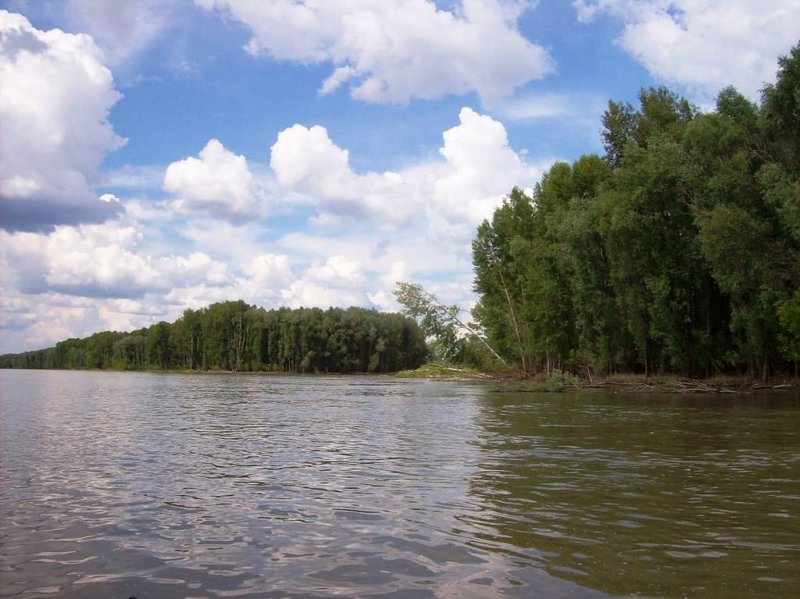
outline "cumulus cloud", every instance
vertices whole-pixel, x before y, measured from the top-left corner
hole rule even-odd
[[[348,151],[340,148],[330,139],[325,128],[318,125],[308,128],[298,124],[278,133],[277,142],[272,146],[270,163],[279,185],[316,203],[327,213],[358,218],[377,218],[389,223],[403,222],[412,215],[413,209],[409,204],[409,197],[404,201],[400,198],[402,187],[402,177],[392,172],[358,175],[350,168]],[[324,224],[325,218],[317,220],[318,224]]]
[[[296,279],[290,259],[286,254],[270,253],[265,253],[256,256],[244,265],[243,272],[244,276],[237,280],[237,289],[240,297],[257,305],[268,307],[277,306],[282,303],[282,291],[290,286]]]
[[[313,264],[308,270],[307,275],[312,279],[330,286],[355,288],[360,286],[364,283],[365,279],[363,272],[363,265],[360,261],[351,260],[342,255],[336,255],[328,258],[325,264]]]
[[[118,203],[99,201],[91,191],[99,164],[107,152],[120,147],[125,141],[115,134],[108,120],[109,110],[122,97],[114,88],[112,74],[102,63],[102,54],[90,36],[69,34],[59,30],[39,31],[24,16],[0,10],[0,142],[0,221],[6,230],[46,230],[57,224],[104,221],[122,211]]]
[[[196,4],[208,10],[215,10],[244,24],[253,34],[246,48],[250,54],[305,64],[331,63],[334,69],[321,86],[320,93],[329,93],[347,84],[352,97],[363,101],[381,103],[405,103],[413,98],[432,99],[446,95],[476,92],[486,103],[508,95],[524,83],[540,78],[554,70],[546,50],[523,37],[516,25],[530,3],[517,0],[460,0],[449,10],[441,9],[431,0],[351,0],[345,3],[322,0],[278,0],[270,2],[252,2],[248,0],[195,0]]]
[[[324,127],[295,125],[281,132],[271,150],[271,165],[278,183],[287,191],[315,204],[320,211],[314,222],[323,224],[331,219],[327,216],[372,219],[384,230],[395,231],[424,220],[429,239],[449,243],[463,243],[472,236],[476,227],[514,186],[531,186],[541,174],[541,169],[529,165],[509,145],[506,131],[501,122],[464,107],[459,114],[459,124],[443,133],[442,160],[432,161],[396,172],[357,174],[350,166],[348,152],[334,144]]]
[[[140,298],[150,293],[201,282],[210,286],[228,285],[234,280],[225,265],[215,261],[202,252],[193,252],[188,255],[153,256],[142,249],[143,232],[136,226],[115,221],[100,225],[83,224],[76,227],[60,225],[47,234],[26,232],[11,233],[0,231],[0,255],[15,275],[14,287],[24,293],[34,294],[54,291],[71,296],[110,298]]]
[[[252,282],[256,285],[273,289],[282,287],[288,284],[292,279],[291,265],[288,256],[283,254],[268,253],[255,256],[244,268],[245,272],[249,275]]]
[[[367,283],[364,271],[364,265],[359,261],[351,259],[344,255],[332,255],[324,262],[316,261],[292,274],[291,279],[280,291],[279,303],[293,308],[306,307],[315,307],[326,308],[332,306],[368,305],[369,301],[364,288]]]
[[[440,241],[450,239],[471,239],[478,224],[488,216],[513,187],[531,185],[540,174],[524,162],[522,158],[509,147],[506,130],[500,122],[464,107],[459,114],[459,125],[443,133],[444,144],[440,151],[446,162],[446,169],[433,185],[432,194],[433,202],[429,202],[426,207],[429,236]]]
[[[749,0],[713,0],[702,2],[691,0],[573,0],[580,22],[589,22],[599,14],[609,14],[625,23],[617,42],[658,79],[682,86],[705,97],[711,97],[726,85],[733,85],[752,99],[757,99],[764,84],[773,80],[777,69],[777,57],[787,53],[800,37],[800,4],[795,0],[771,0],[767,2],[753,2]]]
[[[178,198],[170,205],[177,211],[181,213],[201,212],[219,218],[239,220],[254,216],[263,216],[266,209],[266,203],[263,191],[257,178],[250,170],[244,156],[237,155],[226,149],[217,139],[211,139],[199,153],[199,158],[191,157],[171,163],[164,174],[164,189]]]

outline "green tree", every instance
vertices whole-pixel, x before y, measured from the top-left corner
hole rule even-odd
[[[397,282],[393,293],[397,300],[404,308],[404,314],[418,320],[421,329],[425,335],[435,339],[442,357],[446,359],[453,359],[461,352],[461,342],[464,336],[469,336],[479,341],[491,354],[495,358],[505,366],[505,361],[490,345],[481,333],[474,327],[466,323],[458,316],[459,310],[456,305],[448,306],[440,303],[435,296],[424,290],[422,286],[418,284],[405,282]]]
[[[766,85],[762,93],[762,114],[765,131],[770,141],[772,152],[776,160],[796,175],[800,170],[800,42],[790,49],[789,55],[779,57],[778,61],[779,67],[776,83]]]
[[[536,226],[533,202],[522,190],[515,188],[493,214],[491,221],[486,220],[478,228],[477,236],[472,244],[472,255],[475,272],[474,290],[479,294],[479,300],[472,314],[487,333],[488,341],[498,354],[518,362],[522,369],[527,372],[533,369],[530,330],[523,319],[526,297],[525,290],[526,280],[525,273]]]
[[[146,354],[146,360],[149,366],[154,368],[165,369],[170,368],[172,355],[170,343],[170,324],[164,321],[162,321],[152,326],[148,331],[145,350]]]
[[[795,378],[798,378],[798,363],[800,363],[800,290],[792,298],[782,303],[778,309],[778,316],[781,329],[779,337],[781,349],[784,356],[788,359],[794,362],[794,370]]]

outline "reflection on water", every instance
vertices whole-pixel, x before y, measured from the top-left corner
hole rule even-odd
[[[486,546],[534,557],[545,571],[615,595],[733,597],[794,597],[800,583],[800,404],[797,397],[731,399],[727,397],[536,396],[490,395],[482,400],[477,443],[483,456],[471,483],[471,492],[483,498],[490,509],[466,516],[490,527],[490,534],[480,540]]]
[[[422,597],[793,596],[800,583],[800,400],[792,396],[759,399],[647,397],[588,395],[500,395],[478,385],[368,377],[305,377],[0,371],[0,596],[39,597]]]

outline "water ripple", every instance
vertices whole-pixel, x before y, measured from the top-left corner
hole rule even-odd
[[[476,385],[381,378],[158,375],[138,373],[1,372],[0,450],[3,486],[0,490],[0,596],[5,597],[389,597],[464,597],[751,596],[789,597],[799,584],[798,475],[798,404],[783,402],[775,411],[738,405],[698,410],[693,406],[627,401],[609,397],[501,396]]]

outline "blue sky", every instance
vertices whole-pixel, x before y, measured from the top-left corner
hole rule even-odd
[[[128,330],[179,317],[183,310],[239,297],[261,307],[355,305],[393,311],[392,287],[397,280],[419,281],[445,301],[469,308],[472,301],[470,243],[476,227],[514,186],[532,187],[551,163],[602,150],[599,120],[609,99],[635,102],[639,88],[665,84],[703,108],[711,106],[718,91],[730,83],[757,102],[762,85],[774,80],[777,58],[800,40],[800,4],[795,0],[707,0],[541,0],[341,0],[1,0],[0,12],[0,352],[31,349],[102,330]]]

